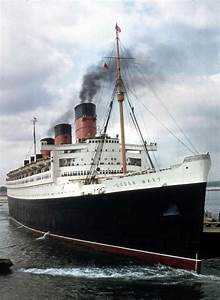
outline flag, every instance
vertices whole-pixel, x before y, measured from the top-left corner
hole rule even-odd
[[[117,22],[115,28],[117,32],[121,32],[121,30],[119,26],[117,24]]]

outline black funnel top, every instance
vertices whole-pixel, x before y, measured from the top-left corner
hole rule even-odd
[[[95,104],[91,103],[82,103],[78,105],[75,108],[75,119],[77,119],[83,117],[83,116],[96,117],[96,108]]]

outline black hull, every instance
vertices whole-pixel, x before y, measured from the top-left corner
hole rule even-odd
[[[50,233],[82,240],[129,248],[166,254],[190,258],[195,258],[197,252],[199,253],[203,221],[205,195],[206,183],[161,187],[160,188],[140,190],[108,194],[94,195],[54,199],[34,200],[17,199],[9,197],[9,210],[10,214],[14,219],[31,228]]]

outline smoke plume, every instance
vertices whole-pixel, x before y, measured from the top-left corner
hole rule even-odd
[[[135,52],[134,50],[128,50],[122,54],[123,59],[121,61],[121,72],[124,83],[131,84],[134,88],[140,86],[146,85],[146,83],[156,83],[160,82],[164,80],[164,75],[161,66],[156,63],[152,55]],[[104,64],[100,62],[97,66],[92,66],[88,69],[86,74],[83,76],[82,85],[79,95],[81,103],[86,102],[92,102],[94,98],[101,88],[104,82],[108,82],[113,83],[115,79],[115,60],[113,57],[109,62]],[[133,59],[131,58],[138,57],[138,60]]]
[[[102,67],[100,62],[100,66],[94,66],[90,67],[85,75],[84,74],[82,85],[79,96],[81,100],[81,103],[86,102],[91,102],[94,100],[93,99],[100,89],[104,81],[112,81],[114,69],[112,64],[110,65],[105,64]]]
[[[64,123],[72,123],[73,115],[73,105],[72,100],[68,107],[66,111],[61,115],[54,120],[50,126],[50,127],[47,131],[47,135],[49,136],[53,136],[54,134],[54,127],[59,124]]]
[[[158,82],[163,78],[163,74],[160,67],[155,62],[152,55],[144,55],[134,51],[135,50],[127,50],[126,53],[122,53],[122,57],[126,58],[139,57],[138,61],[141,61],[141,64],[135,60],[131,59],[121,59],[121,66],[122,78],[127,88],[133,88],[144,85]],[[83,77],[82,84],[79,96],[81,103],[94,101],[94,98],[101,88],[105,82],[111,83],[114,87],[115,75],[115,59],[113,58],[106,63],[100,62],[96,65],[90,66],[86,73]],[[61,123],[71,123],[73,116],[73,108],[74,106],[71,100],[71,102],[68,106],[66,111],[55,120],[52,123],[48,131],[47,132],[48,136],[53,135],[54,130],[54,126]]]

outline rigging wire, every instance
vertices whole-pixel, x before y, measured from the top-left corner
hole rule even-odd
[[[138,74],[139,73],[141,73],[144,79],[147,83],[151,91],[156,98],[162,106],[163,108],[169,116],[171,118],[178,129],[182,134],[185,138],[186,140],[192,148],[192,150],[190,147],[187,147],[188,151],[190,148],[190,152],[194,154],[199,154],[199,152],[188,137],[180,126],[177,122],[173,115],[170,112],[166,106],[164,102],[155,91],[149,81],[146,77],[142,69],[141,70],[141,65],[137,63],[134,63],[134,66],[136,66]],[[125,52],[129,55],[130,55],[129,51],[124,47],[123,47]],[[178,138],[178,142],[180,139],[181,138]],[[171,130],[168,131],[171,132]],[[173,134],[172,134],[173,136],[175,135]],[[135,87],[134,90],[135,92]]]
[[[131,116],[133,123],[134,123],[137,130],[139,134],[145,150],[147,155],[148,161],[149,159],[150,167],[153,169],[155,169],[154,165],[151,158],[149,154],[149,152],[147,148],[146,141],[144,139],[138,123],[134,112],[134,109],[131,104],[129,99],[126,87],[124,85],[125,94],[127,98],[129,106],[131,110]]]
[[[110,118],[113,106],[115,94],[117,89],[117,86],[115,85],[112,95],[106,120],[104,125],[103,126],[103,133],[101,133],[101,142],[97,144],[97,147],[93,158],[93,162],[91,165],[89,173],[84,181],[88,184],[95,180],[96,175],[101,158],[103,146],[104,146],[104,141],[106,137],[106,133]]]
[[[116,83],[112,94],[112,95],[109,107],[109,109],[106,120],[103,130],[103,134],[105,135],[107,131],[107,129],[111,115],[111,114],[113,107],[114,100],[117,88]]]
[[[131,81],[133,84],[133,88],[134,92],[133,92],[130,87],[127,83],[127,81],[124,81],[124,89],[125,93],[130,109],[130,115],[133,123],[138,133],[145,148],[149,162],[151,167],[154,168],[154,166],[149,154],[146,144],[146,142],[144,139],[138,123],[136,117],[134,113],[134,109],[132,105],[127,91],[129,90],[135,97],[137,100],[137,96],[135,94],[135,85],[131,79]],[[154,95],[159,101],[177,127],[182,133],[188,142],[194,150],[198,153],[194,146],[189,139],[185,134],[167,108],[163,102],[159,97],[155,91],[153,89],[143,72],[140,68],[139,64],[134,64],[136,68],[136,69],[140,69],[139,73],[141,73],[144,79],[145,79]],[[179,138],[166,126],[160,121],[152,111],[148,109],[146,105],[141,101],[140,100],[141,103],[144,107],[162,126],[185,147],[191,152],[194,153],[190,147]],[[105,134],[106,133],[112,109],[114,96],[116,92],[116,87],[115,85],[112,95],[108,113],[106,119],[106,120],[101,131]],[[130,69],[128,67],[128,63],[127,65],[126,60],[124,60],[124,70],[123,74],[125,78],[130,77],[132,80],[133,78],[130,73]],[[108,57],[109,61],[109,65],[112,60],[113,56],[109,56],[111,57]],[[155,156],[154,156],[156,163],[157,163]],[[100,158],[101,156],[101,151],[100,153]]]
[[[177,139],[177,141],[181,143],[188,151],[192,153],[191,147],[190,149],[188,145],[187,145],[179,138],[166,126],[162,123],[150,109],[140,100],[139,101],[148,112],[153,116],[156,121],[160,123],[160,125],[166,129],[173,137]],[[130,91],[134,96],[137,100],[136,94],[135,96],[132,91]]]
[[[103,72],[110,72],[109,76],[107,73],[107,78],[104,77],[103,79],[103,83],[101,86],[101,88],[98,93],[96,97],[97,100],[95,102],[98,107],[102,100],[103,99],[104,91],[109,91],[115,89],[113,88],[114,84],[114,79],[111,73],[111,71],[113,68],[113,63],[112,56],[114,52],[114,42],[113,45],[112,50],[108,53],[110,53],[110,56],[107,57],[107,61],[104,57],[101,61],[101,68],[103,68]],[[102,118],[100,122],[101,123],[106,119]],[[104,108],[108,110],[108,106]],[[105,68],[106,65],[106,70]],[[103,118],[103,113],[102,116]]]
[[[111,56],[113,55],[114,49],[114,43],[112,49],[109,53],[110,53],[110,56],[109,56],[107,61],[105,59],[104,61],[104,57],[99,64],[100,64],[101,71],[104,72],[108,71],[107,70],[105,71],[105,64],[107,67],[111,65]],[[99,91],[99,97],[96,96],[96,104],[98,105],[100,102],[102,98],[103,92],[103,90],[106,88],[107,90],[107,84],[106,87],[104,85],[101,85],[101,89]],[[109,82],[109,85],[112,84],[113,80],[113,78],[109,78],[112,80],[108,81],[110,80],[103,80],[103,82],[108,84]],[[105,63],[107,62],[107,64]],[[105,79],[104,77],[103,79]]]
[[[161,98],[156,92],[153,88],[151,84],[143,72],[140,67],[140,64],[137,63],[135,64],[138,68],[139,66],[139,71],[140,71],[143,77],[146,81],[151,91],[155,97],[160,103],[166,112],[172,120],[178,129],[182,134],[191,147],[192,147],[191,152],[195,154],[199,154],[199,152],[189,138],[177,122],[173,115],[170,112],[166,106],[164,102]]]
[[[133,115],[130,111],[130,116],[136,130],[140,137],[142,143],[144,147],[144,149],[146,153],[147,154],[148,149],[146,152],[145,143],[146,143],[145,140],[142,140],[141,136],[140,136],[138,128],[135,121],[133,117]],[[156,158],[154,154],[154,151],[152,151],[153,153],[154,161],[156,165],[156,168],[159,169],[159,165]],[[147,157],[148,159],[148,156]]]
[[[25,157],[25,159],[27,159],[31,152],[33,146],[33,142],[32,141],[29,149]]]
[[[125,60],[124,65],[124,69],[123,67],[124,73],[123,71],[124,78],[127,78],[127,80],[123,80],[124,84],[125,93],[127,98],[130,109],[130,115],[135,128],[140,137],[142,143],[146,152],[146,154],[152,168],[154,168],[154,164],[153,163],[146,145],[146,141],[144,140],[143,135],[137,120],[136,116],[134,112],[134,108],[128,95],[127,91],[129,88],[128,81],[129,83],[131,82],[132,84],[132,78],[133,79],[131,75],[130,70]],[[158,163],[156,157],[153,152],[155,164],[156,162],[157,168],[159,168]],[[128,78],[129,76],[130,78]],[[135,88],[134,89],[135,91]]]

